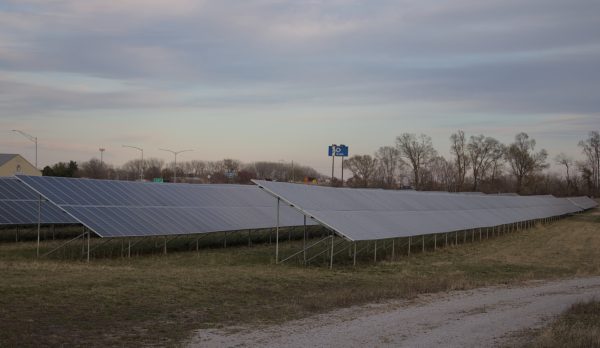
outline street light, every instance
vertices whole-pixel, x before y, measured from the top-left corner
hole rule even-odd
[[[174,183],[176,183],[177,177],[177,155],[181,153],[194,151],[190,149],[186,150],[175,151],[167,149],[164,149],[160,148],[159,150],[171,153],[173,154],[175,159],[174,162]]]
[[[99,148],[100,153],[101,165],[102,167],[103,165],[103,153],[104,153],[106,149],[104,148]]]
[[[144,179],[144,154],[144,150],[141,148],[133,146],[126,145],[122,145],[122,147],[132,148],[140,151],[141,153],[140,173],[140,180],[143,181]]]
[[[21,135],[34,143],[35,143],[35,164],[36,170],[38,167],[38,138],[30,135],[20,130],[11,130]]]

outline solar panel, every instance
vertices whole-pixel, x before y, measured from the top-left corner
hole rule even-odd
[[[582,196],[580,197],[573,197],[565,198],[569,201],[575,205],[582,208],[584,210],[592,209],[593,208],[598,206],[598,203],[595,201],[586,196]]]
[[[2,177],[0,180],[0,225],[32,225],[38,223],[38,213],[39,195],[27,186],[15,178],[11,177]],[[74,224],[78,222],[52,203],[46,201],[42,201],[42,205],[40,223],[45,224]]]
[[[118,181],[50,177],[16,176],[24,183],[74,217],[80,222],[101,237],[131,237],[176,235],[252,229],[270,228],[276,226],[276,200],[253,185],[209,185],[149,183]],[[303,226],[303,215],[290,207],[282,207],[280,215],[281,226]]]
[[[489,227],[523,221],[552,217],[576,212],[582,209],[569,202],[550,196],[527,196],[465,195],[461,194],[408,192],[404,191],[339,188],[254,180],[257,185],[274,196],[279,198],[325,226],[352,241],[371,240],[403,237]]]

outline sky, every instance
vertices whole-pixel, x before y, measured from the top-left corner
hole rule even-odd
[[[394,145],[395,137],[405,132],[429,134],[440,154],[448,156],[449,136],[460,128],[469,135],[484,134],[509,143],[518,132],[525,131],[553,156],[561,152],[580,158],[577,143],[591,130],[600,130],[600,2],[583,0],[470,0],[372,1],[204,0],[84,0],[0,0],[0,153],[21,153],[33,162],[33,144],[10,130],[19,129],[39,138],[39,166],[70,160],[84,161],[99,156],[99,147],[106,148],[104,160],[118,165],[139,156],[135,150],[121,147],[125,144],[144,148],[146,156],[171,160],[173,156],[157,149],[195,150],[181,155],[178,160],[235,158],[247,162],[262,160],[294,162],[313,166],[323,174],[331,171],[326,147],[332,143],[349,145],[351,154],[372,154],[381,146]]]

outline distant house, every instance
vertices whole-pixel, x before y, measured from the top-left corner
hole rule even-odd
[[[16,154],[0,154],[0,177],[13,176],[16,174],[20,174],[36,176],[41,176],[41,171],[34,167],[33,165],[20,155]]]

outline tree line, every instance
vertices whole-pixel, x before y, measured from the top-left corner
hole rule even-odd
[[[561,196],[581,195],[600,196],[600,132],[593,131],[577,144],[583,156],[577,160],[562,153],[556,155],[551,161],[564,168],[565,175],[549,171],[549,153],[544,149],[536,150],[536,141],[524,133],[517,134],[511,144],[504,144],[492,137],[481,135],[468,136],[461,129],[450,136],[450,159],[440,155],[433,146],[431,137],[421,134],[404,133],[397,137],[395,146],[382,146],[372,155],[354,155],[346,161],[347,167],[354,175],[344,184],[354,187],[367,187],[396,189],[409,187],[418,190],[437,190],[455,192],[473,191],[489,193],[550,194]]]
[[[202,183],[227,183],[250,184],[252,179],[261,179],[283,181],[302,181],[306,179],[320,178],[320,174],[311,167],[290,163],[261,161],[247,164],[235,159],[226,159],[218,161],[211,161],[195,160],[183,162],[178,162],[176,169],[174,162],[166,163],[163,159],[154,158],[130,160],[121,166],[115,166],[104,162],[96,158],[93,158],[80,164],[74,161],[62,162],[43,168],[42,175],[47,176],[78,177],[96,179],[125,180],[138,180],[142,178],[148,181],[160,178],[168,182],[173,181],[176,173],[177,182]]]
[[[335,178],[331,185],[341,186],[459,192],[471,191],[488,193],[551,194],[559,196],[586,195],[600,197],[600,133],[594,130],[578,143],[582,156],[576,159],[562,153],[558,154],[551,159],[545,149],[536,150],[536,140],[525,133],[518,133],[511,144],[503,144],[493,137],[482,135],[467,135],[460,130],[450,136],[449,141],[451,157],[447,158],[439,154],[433,146],[431,137],[421,134],[404,133],[397,137],[394,146],[382,146],[372,155],[355,155],[346,160],[346,168],[353,173],[351,178],[342,183]],[[261,161],[247,164],[233,158],[216,161],[195,160],[178,163],[176,169],[173,162],[169,163],[157,158],[131,160],[120,166],[114,166],[94,158],[80,164],[73,161],[54,164],[43,169],[43,175],[92,178],[97,179],[131,180],[163,178],[171,182],[176,174],[178,182],[201,183],[232,183],[249,184],[252,178],[282,181],[298,181],[317,179],[324,184],[327,180],[313,168],[290,163]],[[563,168],[564,175],[549,170],[551,161]]]

